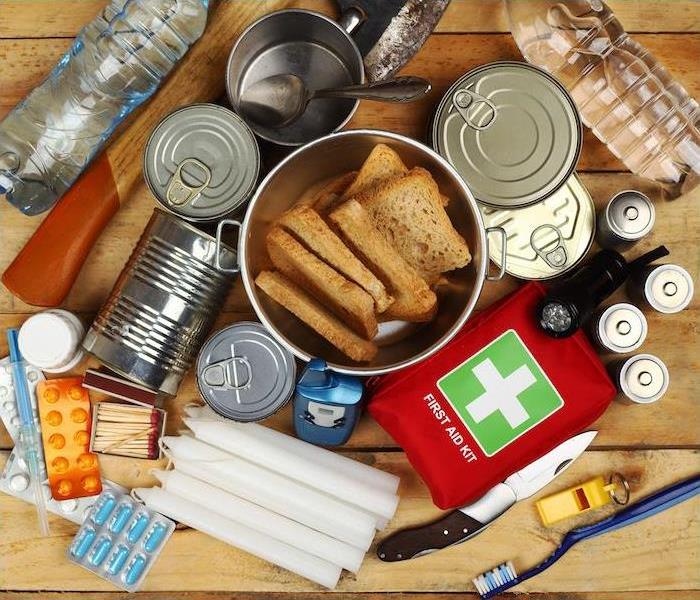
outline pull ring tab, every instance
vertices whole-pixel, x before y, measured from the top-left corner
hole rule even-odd
[[[486,277],[486,281],[498,281],[502,279],[506,272],[507,250],[507,235],[505,229],[498,226],[486,228],[486,237],[485,235],[486,245],[485,252],[487,257],[490,257],[489,240],[490,234],[494,233],[499,235],[501,239],[500,256],[500,264],[498,272],[494,275],[487,272]]]
[[[232,267],[225,267],[221,264],[222,242],[221,238],[225,227],[228,225],[234,226],[241,230],[242,225],[239,221],[227,219],[224,219],[218,222],[215,239],[216,240],[215,255],[215,268],[223,273],[232,274],[236,274],[240,271],[240,267],[237,263]]]
[[[178,165],[175,173],[170,180],[166,189],[166,201],[173,206],[180,206],[192,202],[209,184],[211,180],[211,171],[204,163],[194,158],[187,158]],[[182,171],[185,165],[194,165],[202,174],[203,183],[198,186],[191,186],[185,183],[182,177]]]
[[[478,131],[485,130],[493,124],[497,115],[497,108],[488,98],[466,88],[463,88],[456,91],[452,98],[454,106],[467,124],[472,128]]]
[[[530,239],[530,244],[533,249],[548,265],[554,269],[561,269],[568,263],[568,256],[563,241],[563,237],[559,228],[550,224],[539,225],[531,234]],[[536,242],[536,237],[538,233],[546,230],[550,230],[555,232],[557,238],[555,248],[549,249],[551,243],[538,246]]]
[[[248,360],[244,357],[232,356],[231,358],[209,365],[202,371],[202,377],[204,381],[208,386],[226,391],[241,390],[246,388],[250,385],[252,378],[252,369]],[[240,377],[238,368],[239,365],[243,367],[243,372]]]

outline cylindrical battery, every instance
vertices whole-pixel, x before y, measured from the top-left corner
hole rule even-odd
[[[680,312],[690,304],[694,291],[693,281],[689,273],[681,267],[673,264],[664,264],[660,265],[652,265],[641,270],[630,278],[630,295],[657,311],[668,314]]]
[[[666,365],[656,356],[649,354],[638,354],[613,365],[614,378],[621,394],[620,398],[628,403],[649,404],[657,401],[664,395],[668,388],[669,382],[669,375]]]
[[[647,337],[647,321],[641,311],[634,305],[627,303],[618,303],[605,308],[593,321],[593,336],[601,348],[608,352],[621,353],[631,352],[639,348]]]
[[[648,234],[653,227],[655,220],[655,211],[652,201],[644,194],[635,190],[625,190],[616,194],[598,215],[597,224],[597,240],[600,246],[606,248],[624,248],[629,247]]]

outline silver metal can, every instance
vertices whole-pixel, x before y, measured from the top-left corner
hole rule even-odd
[[[175,395],[182,379],[194,360],[222,306],[238,268],[236,252],[220,242],[221,227],[215,238],[199,231],[185,221],[156,209],[112,290],[83,341],[84,348],[113,370],[136,382],[169,395]]]
[[[543,200],[562,187],[574,171],[582,146],[582,125],[574,102],[566,90],[555,78],[538,68],[523,62],[496,62],[473,69],[457,80],[449,89],[438,106],[432,122],[431,141],[435,150],[450,162],[469,186],[478,201],[491,207],[508,209],[527,206]]]
[[[615,371],[618,388],[626,400],[638,404],[649,404],[657,401],[666,393],[670,380],[666,365],[656,356],[649,354],[638,354],[616,365]]]
[[[211,222],[225,217],[243,206],[254,192],[260,169],[260,153],[254,134],[242,119],[230,110],[214,104],[194,104],[177,110],[164,118],[153,130],[145,148],[143,169],[146,183],[162,207],[184,219],[195,222]]]
[[[644,194],[635,190],[625,190],[615,194],[598,216],[598,230],[597,241],[603,248],[612,248],[629,247],[649,233],[653,228],[655,221],[655,211],[652,201]]]
[[[630,295],[640,300],[658,312],[669,314],[680,312],[690,304],[694,293],[694,286],[692,278],[688,272],[680,266],[672,264],[650,265],[631,277],[629,285]]]
[[[627,303],[618,303],[608,307],[593,320],[593,334],[600,347],[607,351],[618,353],[632,352],[640,347],[646,339],[648,328],[646,319],[641,311],[634,305]]]
[[[487,228],[502,228],[506,236],[492,236],[489,240],[489,254],[492,261],[500,267],[505,255],[505,271],[518,278],[530,280],[544,280],[560,276],[574,267],[580,262],[591,247],[595,231],[595,208],[590,194],[574,172],[562,188],[541,202],[525,208],[497,209],[481,205],[480,210]]]
[[[196,370],[196,379],[201,396],[210,407],[224,417],[241,422],[259,421],[272,415],[289,402],[294,392],[296,381],[296,365],[293,355],[273,338],[264,326],[255,322],[240,322],[216,332],[205,344],[198,355]]]

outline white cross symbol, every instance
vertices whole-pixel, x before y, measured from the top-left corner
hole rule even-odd
[[[527,420],[529,416],[518,399],[518,395],[535,383],[536,379],[527,365],[523,365],[506,377],[502,377],[491,360],[487,359],[473,367],[473,373],[484,388],[485,392],[465,407],[475,421],[479,423],[495,412],[500,411],[512,429],[515,428]]]

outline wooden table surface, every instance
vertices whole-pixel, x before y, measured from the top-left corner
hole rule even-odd
[[[548,489],[548,493],[596,475],[618,470],[630,481],[634,500],[700,470],[700,407],[697,390],[700,381],[700,293],[688,310],[671,316],[648,312],[649,336],[642,350],[660,356],[670,368],[671,386],[662,401],[647,407],[614,403],[595,426],[600,432],[592,448]],[[533,598],[560,599],[635,600],[700,598],[700,502],[693,500],[635,526],[590,541],[572,550],[553,568],[516,589]],[[358,576],[344,575],[335,595],[345,598],[394,600],[403,592],[429,600],[444,600],[455,596],[474,598],[471,577],[509,558],[522,570],[548,556],[568,528],[606,515],[611,508],[546,529],[538,521],[531,501],[525,501],[473,541],[417,561],[383,564],[370,551]],[[450,83],[473,66],[496,60],[520,59],[499,0],[454,0],[438,29],[405,71],[432,79],[435,91],[419,105],[397,106],[363,103],[350,126],[385,128],[422,139],[431,110]],[[202,600],[206,598],[315,598],[321,591],[317,586],[196,532],[178,529],[144,583],[142,597]],[[33,506],[0,494],[0,598],[79,598],[112,599],[127,597],[97,577],[67,562],[64,553],[77,528],[72,523],[52,516],[50,539],[38,537]],[[107,0],[0,0],[0,118],[41,81],[72,42],[74,34],[104,6]],[[656,200],[657,220],[654,233],[629,252],[632,257],[663,242],[670,248],[672,261],[687,268],[697,283],[700,272],[700,189],[674,202],[663,202],[655,185],[636,179],[587,131],[579,171],[599,207],[620,189],[638,188]],[[648,47],[696,98],[700,98],[700,5],[697,0],[611,0],[610,5],[637,40]],[[64,306],[90,320],[105,298],[155,205],[143,184],[102,235]],[[343,452],[402,476],[400,508],[387,531],[429,520],[438,514],[425,488],[393,441],[366,416]],[[0,206],[0,269],[4,269],[41,220],[23,216],[3,202]],[[104,475],[127,486],[150,485],[148,470],[158,463],[109,456],[100,460]],[[4,289],[0,290],[0,328],[19,325],[35,309],[17,300]],[[252,316],[241,285],[236,286],[219,320],[219,326]],[[178,397],[168,404],[170,432],[180,429],[181,407],[199,396],[189,375]],[[513,279],[486,286],[478,307],[485,307],[518,285]],[[298,0],[296,4],[333,14],[331,0]],[[273,427],[290,431],[290,413],[286,410],[269,421]],[[4,430],[0,434],[0,465],[4,462],[12,443]]]

